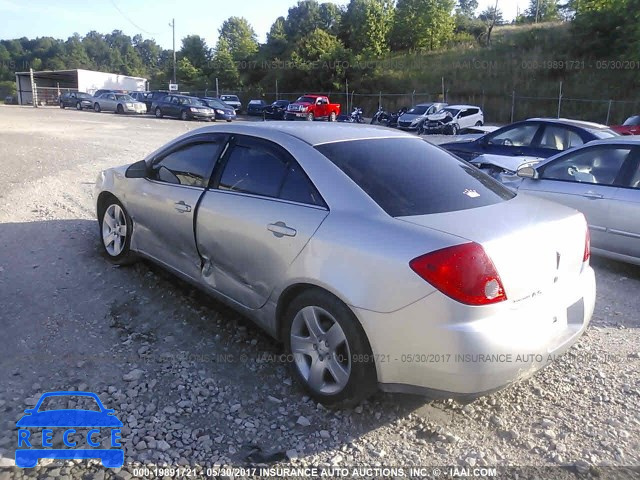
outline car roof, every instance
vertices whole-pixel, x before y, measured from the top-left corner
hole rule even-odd
[[[573,126],[582,128],[593,129],[605,130],[611,128],[605,125],[593,122],[563,118],[547,118],[542,117],[538,118],[531,118],[526,121],[542,121],[550,123],[555,123]]]
[[[444,108],[455,108],[459,109],[466,108],[477,108],[481,110],[482,109],[478,106],[470,105],[458,104],[454,104],[456,105],[448,105]]]
[[[378,126],[343,123],[298,122],[272,123],[255,122],[244,124],[235,124],[231,126],[208,126],[189,132],[193,134],[212,133],[220,132],[253,135],[260,137],[268,137],[279,133],[289,135],[313,146],[329,143],[366,139],[389,138],[405,138],[422,140],[417,136],[384,127]]]
[[[635,146],[640,146],[640,136],[626,135],[622,135],[620,136],[603,139],[594,140],[589,142],[584,145],[586,146],[590,146],[602,144],[615,144]]]

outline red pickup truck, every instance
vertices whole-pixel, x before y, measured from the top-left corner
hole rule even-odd
[[[622,125],[612,126],[611,125],[611,129],[622,135],[640,135],[640,115],[633,115],[626,120]]]
[[[286,120],[304,119],[311,121],[318,119],[325,119],[329,121],[336,121],[341,109],[340,104],[331,104],[327,96],[312,94],[305,94],[292,103],[288,105],[285,117]]]

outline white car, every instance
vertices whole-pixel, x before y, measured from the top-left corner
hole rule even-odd
[[[428,134],[435,133],[456,135],[461,130],[472,127],[478,127],[484,125],[484,115],[481,108],[476,106],[464,105],[452,105],[444,108],[432,115],[429,115],[423,125],[423,131]]]
[[[220,95],[219,99],[234,109],[237,114],[240,110],[241,110],[242,106],[238,96],[234,95]]]

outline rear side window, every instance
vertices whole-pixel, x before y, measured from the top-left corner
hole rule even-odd
[[[393,217],[443,213],[485,206],[512,199],[516,195],[499,183],[470,165],[437,147],[419,139],[407,138],[369,139],[331,143],[315,147],[347,175],[386,212]]]

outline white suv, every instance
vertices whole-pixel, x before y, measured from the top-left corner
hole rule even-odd
[[[475,126],[482,126],[484,123],[484,115],[481,109],[477,106],[463,105],[452,105],[444,108],[432,115],[429,115],[423,125],[423,131],[420,133],[435,133],[456,135],[460,130]]]

